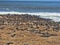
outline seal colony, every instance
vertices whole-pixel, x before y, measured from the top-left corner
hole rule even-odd
[[[19,14],[17,15],[25,14],[38,16],[41,18],[50,19],[56,22],[60,22],[60,13],[56,12],[58,13],[52,12],[16,12],[13,11],[9,12],[0,12],[1,15],[5,14],[3,15],[10,14]]]
[[[40,18],[39,16],[26,14],[2,14],[4,15],[0,14],[0,45],[60,45],[60,22],[55,22],[50,19],[48,19]]]

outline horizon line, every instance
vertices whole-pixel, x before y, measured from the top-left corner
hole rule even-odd
[[[2,0],[0,0],[0,1],[1,1]]]
[[[60,2],[60,1],[49,1],[52,2]],[[46,1],[41,1],[44,2]],[[47,2],[49,2],[48,0]]]

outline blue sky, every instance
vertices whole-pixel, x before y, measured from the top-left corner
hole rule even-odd
[[[60,0],[0,0],[1,1],[60,1]]]

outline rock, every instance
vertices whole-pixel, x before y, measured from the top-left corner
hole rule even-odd
[[[13,37],[17,34],[12,34],[11,37]]]
[[[14,43],[13,42],[10,42],[6,43],[6,45],[10,45]]]
[[[42,34],[41,37],[48,37],[53,36],[57,36],[57,34],[51,34],[47,32],[43,33],[40,34]]]

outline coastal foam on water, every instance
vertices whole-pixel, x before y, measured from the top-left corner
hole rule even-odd
[[[23,14],[34,15],[40,16],[41,18],[50,19],[51,19],[56,22],[60,22],[60,13],[56,13],[46,12],[37,12],[33,13],[25,12],[0,12],[1,15],[8,14]]]

